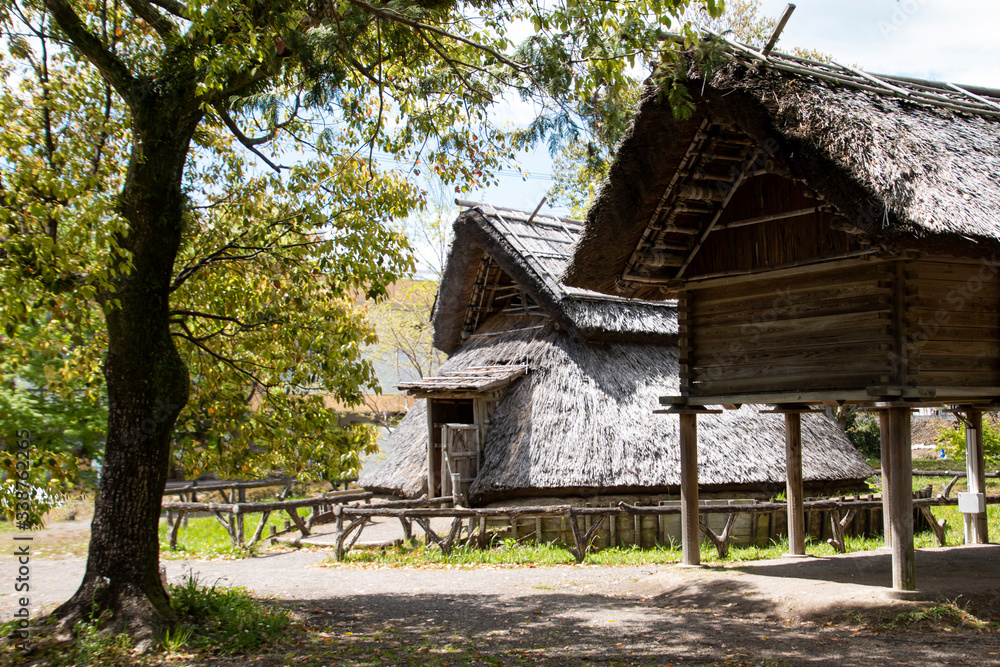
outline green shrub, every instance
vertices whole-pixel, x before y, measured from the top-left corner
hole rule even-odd
[[[286,611],[274,609],[255,599],[243,588],[204,587],[193,574],[184,583],[170,586],[171,604],[180,619],[181,627],[174,630],[171,642],[218,653],[237,654],[252,653],[266,647],[282,643],[291,620]]]
[[[1000,424],[996,415],[984,415],[983,422],[982,435],[985,460],[985,465],[991,468],[1000,466]],[[965,429],[964,425],[960,425],[956,428],[947,428],[943,430],[939,439],[943,443],[947,456],[958,463],[964,463],[966,459],[966,448]]]
[[[881,457],[879,421],[876,417],[866,414],[852,413],[848,418],[846,430],[846,435],[862,456],[869,459],[877,459]]]

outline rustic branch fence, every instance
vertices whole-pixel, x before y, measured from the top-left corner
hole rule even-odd
[[[485,548],[489,545],[488,521],[504,521],[512,528],[519,519],[564,518],[569,524],[573,542],[569,549],[580,563],[592,549],[596,533],[609,518],[620,517],[666,516],[680,514],[679,505],[646,506],[624,503],[607,507],[584,507],[564,505],[476,508],[459,507],[454,497],[392,501],[362,506],[358,502],[370,503],[376,494],[350,491],[329,493],[318,497],[289,501],[235,503],[163,502],[163,508],[178,513],[170,534],[170,547],[176,548],[178,528],[185,512],[211,512],[226,529],[235,545],[251,546],[260,541],[271,513],[285,511],[289,517],[280,530],[272,526],[268,539],[296,530],[305,538],[316,525],[335,522],[333,546],[335,559],[340,560],[357,542],[365,526],[377,517],[399,518],[407,541],[413,537],[412,526],[415,522],[424,530],[426,542],[436,544],[447,556],[458,542]],[[699,506],[701,530],[723,558],[734,540],[731,530],[738,515],[787,512],[786,503],[752,501],[741,504],[704,504]],[[813,499],[803,502],[806,512],[827,512],[833,535],[827,541],[840,552],[845,552],[845,531],[857,511],[882,508],[882,499],[875,495]],[[948,496],[956,480],[952,479],[937,496],[931,497],[931,486],[915,493],[914,508],[922,513],[934,532],[939,545],[944,545],[946,521],[934,519],[930,507],[957,505],[957,499]],[[248,543],[243,538],[242,517],[258,512],[262,515]],[[711,529],[704,517],[713,514],[727,514],[725,527],[720,534]],[[439,534],[429,522],[435,518],[452,519],[447,534]],[[309,517],[299,517],[298,510],[304,507],[313,508]],[[1000,495],[986,497],[987,504],[1000,504]],[[941,476],[962,477],[961,473],[944,472]]]

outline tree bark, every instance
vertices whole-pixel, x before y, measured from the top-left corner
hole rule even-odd
[[[175,346],[170,332],[169,297],[174,261],[180,246],[184,206],[183,173],[188,147],[202,114],[190,93],[168,98],[149,95],[133,106],[133,146],[126,181],[121,194],[121,213],[128,223],[127,232],[116,241],[131,254],[133,269],[115,280],[108,291],[100,295],[108,329],[108,351],[104,366],[109,402],[108,435],[95,508],[87,566],[81,586],[71,599],[54,612],[65,628],[89,614],[110,612],[110,631],[126,631],[142,646],[148,646],[174,618],[160,578],[158,528],[161,501],[168,471],[171,435],[176,418],[188,399],[189,381],[187,369]]]

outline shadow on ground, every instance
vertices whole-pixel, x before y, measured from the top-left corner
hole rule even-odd
[[[535,664],[558,665],[598,664],[609,665],[721,664],[781,665],[1000,664],[1000,638],[997,634],[968,631],[939,631],[913,636],[894,631],[874,632],[858,626],[776,621],[764,602],[744,599],[746,591],[734,586],[725,597],[708,600],[693,590],[687,596],[682,590],[669,600],[647,601],[598,595],[551,594],[511,598],[491,595],[365,595],[281,604],[293,610],[312,631],[311,639],[294,661],[309,665],[331,664],[362,665]]]

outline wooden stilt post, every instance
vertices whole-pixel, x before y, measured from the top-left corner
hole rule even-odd
[[[891,500],[891,487],[890,480],[892,467],[891,462],[891,456],[892,452],[888,442],[889,424],[888,413],[884,410],[878,412],[879,424],[882,479],[882,499],[884,542],[885,548],[892,548]]]
[[[681,495],[682,561],[686,565],[700,565],[700,548],[697,452],[697,412],[680,413],[680,439]]]
[[[892,574],[893,588],[902,591],[916,591],[915,566],[915,558],[913,534],[912,469],[910,407],[892,407],[887,409],[889,426],[887,449],[890,453],[890,472],[889,477],[892,544]]]
[[[982,435],[982,411],[969,409],[967,413],[966,426],[966,460],[968,493],[985,493],[984,449]],[[965,526],[965,544],[986,544],[988,540],[988,531],[987,514],[983,512],[974,514],[964,514]]]
[[[801,423],[801,415],[797,412],[785,412],[786,474],[786,487],[789,555],[805,555],[805,529],[804,524],[802,458]]]

